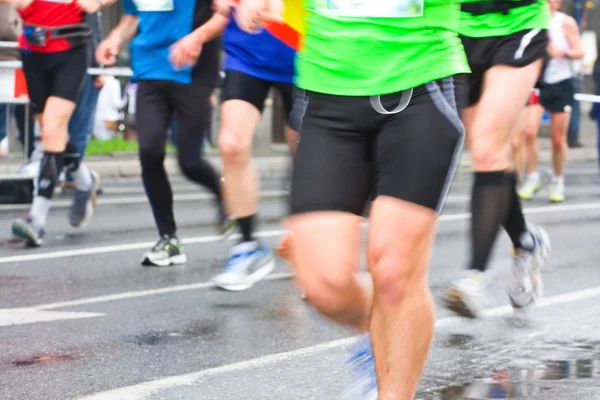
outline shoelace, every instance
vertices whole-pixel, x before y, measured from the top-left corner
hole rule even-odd
[[[171,239],[167,237],[163,237],[157,242],[153,248],[153,251],[160,251],[165,250],[166,246],[169,244]]]

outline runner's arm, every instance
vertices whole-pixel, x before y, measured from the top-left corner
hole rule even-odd
[[[116,40],[120,43],[128,41],[132,39],[136,34],[139,22],[139,18],[135,15],[126,14],[122,17],[119,23],[110,33],[106,39]]]
[[[202,43],[206,43],[220,36],[224,31],[229,23],[230,18],[220,13],[216,12],[207,22],[192,32],[192,35],[198,39]]]
[[[565,57],[569,59],[574,60],[580,59],[584,57],[584,51],[580,35],[579,29],[576,22],[573,18],[569,17],[570,18],[566,18],[563,24],[563,29],[564,33],[569,45],[569,50],[565,53]]]

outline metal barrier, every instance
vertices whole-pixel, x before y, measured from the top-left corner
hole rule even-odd
[[[27,94],[25,81],[22,72],[22,65],[21,61],[0,61],[0,104],[21,105],[25,105],[25,122],[23,162],[27,161],[27,153],[29,137],[29,128],[30,102]],[[120,76],[129,77],[133,75],[133,71],[127,67],[113,67],[109,68],[89,68],[87,72],[91,75],[110,76]],[[8,106],[6,112],[6,138],[10,150],[10,129],[12,122]],[[12,175],[10,168],[11,157],[7,156],[7,166],[4,174],[0,175],[0,179],[9,179]],[[0,42],[0,48],[5,48],[12,42]]]

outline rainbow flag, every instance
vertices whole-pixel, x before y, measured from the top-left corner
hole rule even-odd
[[[306,12],[304,6],[304,0],[285,0],[284,20],[284,24],[271,23],[266,26],[267,30],[281,41],[298,51],[302,48],[302,39],[304,35],[306,27]]]

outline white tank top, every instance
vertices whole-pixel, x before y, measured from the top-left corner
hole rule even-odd
[[[564,58],[552,58],[547,65],[544,75],[544,82],[550,84],[556,83],[562,81],[572,78],[573,74],[573,69],[571,60]],[[553,13],[549,28],[549,38],[554,47],[566,53],[569,49],[569,45],[563,29],[563,24],[566,14],[557,11]]]

